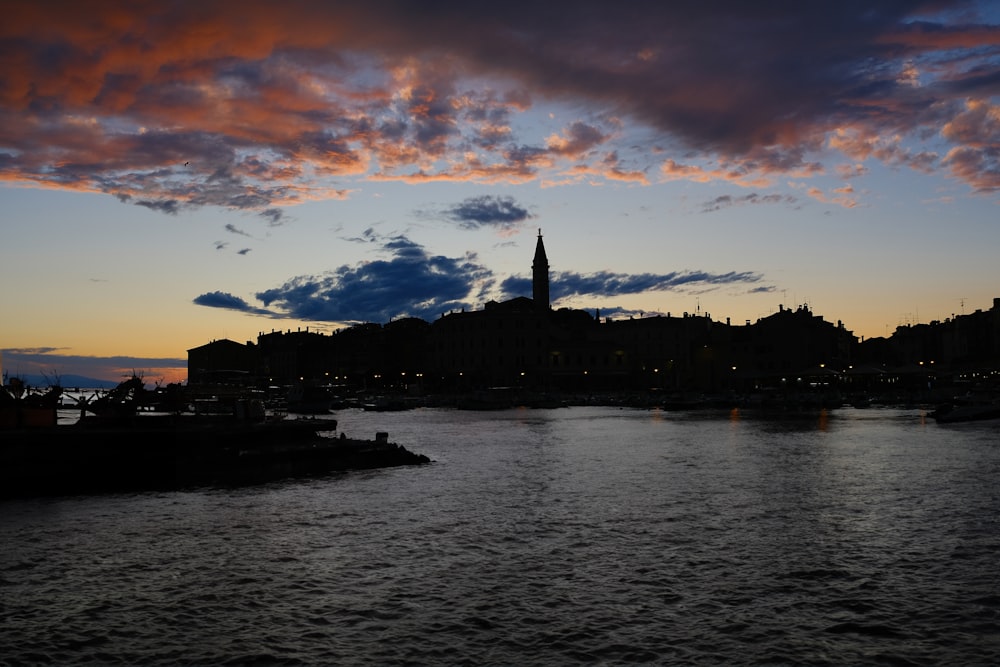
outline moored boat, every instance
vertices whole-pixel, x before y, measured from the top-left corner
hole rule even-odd
[[[982,402],[954,402],[943,404],[929,414],[939,423],[952,423],[995,420],[1000,420],[1000,401],[984,401]]]

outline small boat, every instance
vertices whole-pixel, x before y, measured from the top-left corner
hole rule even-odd
[[[486,389],[478,390],[460,397],[455,404],[458,409],[484,411],[509,409],[515,406],[516,400],[516,390],[511,387],[491,387]]]
[[[326,414],[330,412],[334,397],[329,388],[324,386],[307,383],[293,385],[288,391],[286,407],[288,412],[304,414]]]
[[[368,411],[378,412],[401,411],[408,410],[409,406],[403,398],[390,396],[379,396],[370,401],[366,402],[362,405],[363,410]]]

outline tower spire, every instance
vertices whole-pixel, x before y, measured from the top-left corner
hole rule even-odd
[[[541,230],[539,227],[535,252],[532,267],[532,278],[533,300],[536,308],[540,311],[548,311],[550,307],[549,300],[549,266],[542,238]]]

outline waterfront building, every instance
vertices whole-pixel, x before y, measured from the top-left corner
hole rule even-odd
[[[778,312],[743,327],[734,327],[732,335],[731,358],[735,373],[743,388],[775,387],[795,383],[829,384],[836,381],[852,364],[853,333],[845,328],[842,322],[832,323],[813,313],[806,304],[792,310],[780,305]]]
[[[188,350],[188,384],[206,384],[224,382],[245,382],[255,371],[257,355],[255,347],[252,342],[241,344],[228,339],[219,339]]]
[[[654,391],[670,393],[750,392],[764,388],[823,386],[870,390],[895,383],[925,386],[932,383],[1000,378],[1000,299],[994,299],[992,309],[937,322],[899,327],[891,337],[860,342],[841,322],[829,323],[805,305],[792,309],[779,306],[777,312],[742,326],[714,321],[708,313],[659,314],[613,320],[578,309],[551,308],[550,261],[539,229],[532,264],[531,295],[486,303],[482,309],[447,312],[431,323],[410,316],[383,324],[363,323],[329,334],[306,330],[260,333],[255,344],[221,340],[188,350],[189,384],[213,382],[229,374],[263,385],[286,385],[302,382],[335,384],[365,391],[450,393],[499,387],[541,391]]]

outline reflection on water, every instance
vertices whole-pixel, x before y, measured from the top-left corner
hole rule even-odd
[[[738,411],[709,414],[601,408],[483,413],[427,410],[399,413],[342,412],[337,417],[348,435],[365,436],[387,429],[394,440],[437,461],[432,466],[353,473],[244,489],[5,502],[0,507],[0,633],[6,645],[0,663],[445,663],[507,664],[600,663],[986,664],[1000,662],[1000,598],[994,558],[1000,543],[1000,495],[995,491],[1000,462],[997,427],[945,428],[923,421],[917,411],[843,410],[772,418]]]

